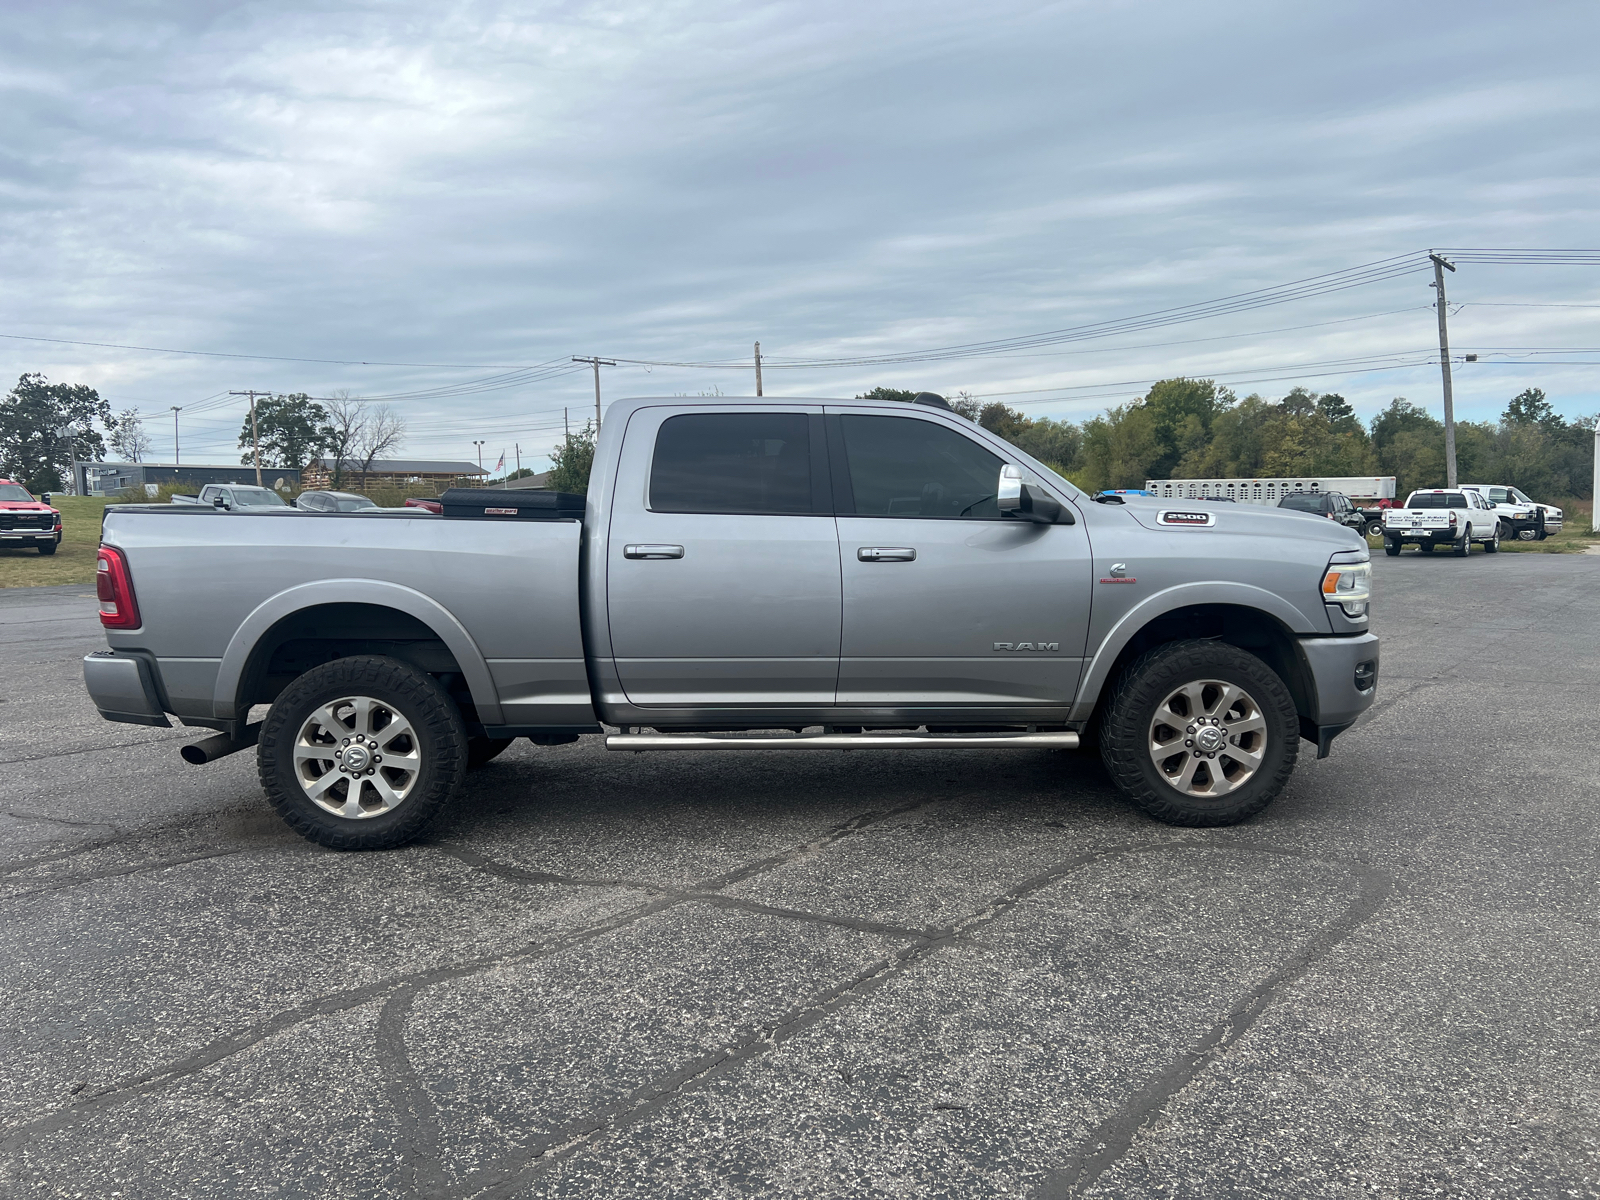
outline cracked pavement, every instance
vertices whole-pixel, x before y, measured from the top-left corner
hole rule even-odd
[[[1377,715],[1316,763],[1307,747],[1286,795],[1253,822],[1230,830],[1184,831],[1153,824],[1122,806],[1092,757],[1043,751],[608,755],[593,738],[555,749],[519,744],[479,772],[426,842],[385,854],[336,854],[300,841],[259,794],[250,753],[191,768],[175,752],[199,733],[103,723],[82,691],[79,658],[102,645],[91,588],[0,590],[0,939],[0,1196],[901,1197],[1600,1196],[1600,917],[1593,738],[1600,653],[1600,566],[1582,555],[1374,562],[1383,666]]]

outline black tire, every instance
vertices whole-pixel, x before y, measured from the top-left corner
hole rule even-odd
[[[1493,554],[1498,553],[1503,530],[1503,525],[1497,522],[1494,533],[1491,539],[1484,543],[1484,549],[1486,553]]]
[[[1104,716],[1100,742],[1102,760],[1119,791],[1149,816],[1168,824],[1193,827],[1234,825],[1258,813],[1282,791],[1297,762],[1299,727],[1294,701],[1280,677],[1257,656],[1217,640],[1188,640],[1163,644],[1143,654],[1121,673]],[[1205,797],[1178,789],[1151,756],[1152,728],[1158,709],[1180,686],[1197,681],[1216,681],[1240,687],[1253,699],[1265,724],[1265,743],[1260,764],[1246,781],[1223,795]],[[1225,748],[1213,758],[1227,759]],[[1175,753],[1181,757],[1187,753],[1180,745]]]
[[[45,556],[50,556],[56,553],[58,544],[54,541],[35,544],[40,555]]]
[[[391,657],[361,655],[338,659],[306,671],[276,698],[261,729],[258,748],[258,775],[270,801],[289,825],[309,840],[339,850],[385,849],[399,846],[419,836],[460,785],[467,767],[468,739],[458,708],[435,679]],[[326,771],[310,780],[314,784],[332,774],[338,778],[325,793],[338,801],[341,783],[347,807],[352,785],[357,799],[378,796],[376,785],[367,788],[361,778],[382,771],[392,794],[400,776],[407,780],[403,796],[383,811],[343,817],[313,801],[297,770],[295,752],[298,740],[323,707],[353,696],[370,699],[393,716],[369,743],[397,760],[400,754],[415,754],[419,768],[412,773],[386,765],[357,773],[354,784],[331,759],[325,761]],[[410,749],[404,735],[396,735],[396,743],[382,742],[385,733],[399,717],[409,724]],[[307,745],[326,746],[329,754],[344,754],[351,738],[307,741]],[[323,728],[315,738],[329,737]]]
[[[1453,553],[1458,557],[1467,557],[1470,552],[1472,537],[1472,528],[1469,523],[1465,528],[1463,535],[1458,544],[1453,547]]]
[[[512,744],[515,738],[492,738],[484,736],[476,736],[468,738],[467,749],[467,769],[471,770],[481,766],[494,759]]]
[[[1401,543],[1394,541],[1386,541],[1384,546],[1385,554],[1392,557],[1397,556],[1401,553],[1402,546]]]
[[[1419,543],[1418,548],[1420,552],[1431,554],[1435,548],[1435,544],[1430,540],[1425,540]]]

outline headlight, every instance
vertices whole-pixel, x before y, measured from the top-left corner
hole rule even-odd
[[[1339,605],[1347,617],[1357,618],[1366,614],[1370,597],[1371,569],[1370,562],[1354,563],[1334,563],[1326,571],[1322,586],[1325,603]]]

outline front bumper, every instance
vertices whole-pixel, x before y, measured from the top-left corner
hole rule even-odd
[[[1296,644],[1304,667],[1312,683],[1311,712],[1301,717],[1302,736],[1318,744],[1318,758],[1326,757],[1331,740],[1360,721],[1374,702],[1379,668],[1379,639],[1372,632],[1350,637],[1299,639]],[[1366,687],[1359,685],[1371,677]]]
[[[170,727],[157,691],[152,663],[141,656],[107,650],[92,653],[84,658],[84,674],[86,687],[102,718],[112,721],[145,725]]]
[[[17,542],[25,542],[29,544],[35,544],[39,542],[54,542],[59,541],[60,535],[59,531],[52,529],[42,530],[0,530],[0,544],[7,544]]]

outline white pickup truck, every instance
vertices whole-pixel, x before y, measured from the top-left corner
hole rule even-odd
[[[1502,535],[1524,541],[1542,540],[1550,534],[1560,533],[1563,527],[1563,513],[1560,508],[1535,502],[1517,488],[1508,485],[1462,484],[1460,489],[1480,493],[1493,505],[1502,523]]]
[[[1431,553],[1439,544],[1449,546],[1457,556],[1467,557],[1472,541],[1480,542],[1488,553],[1498,553],[1501,533],[1501,523],[1494,506],[1478,492],[1458,489],[1425,489],[1412,492],[1404,506],[1385,510],[1383,517],[1383,532],[1386,555],[1397,556],[1405,543],[1415,543],[1423,553]]]

